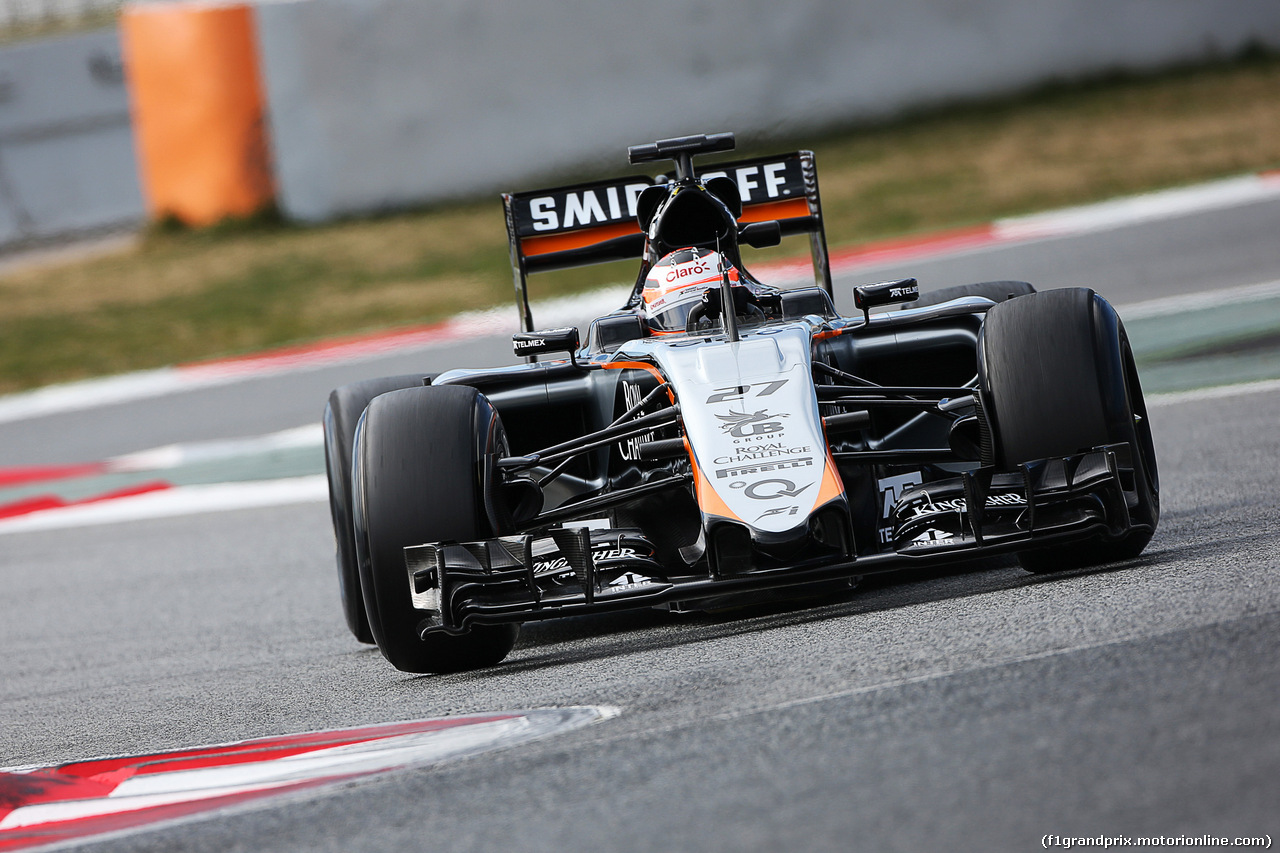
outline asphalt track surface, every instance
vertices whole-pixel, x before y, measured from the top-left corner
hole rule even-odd
[[[633,614],[528,627],[508,662],[490,671],[440,677],[403,676],[347,636],[337,607],[327,507],[316,503],[8,535],[0,543],[4,603],[0,632],[1,765],[16,766],[438,715],[566,705],[615,705],[620,716],[565,735],[435,768],[404,770],[340,788],[94,843],[99,850],[820,850],[1033,849],[1044,836],[1280,835],[1280,486],[1280,391],[1160,404],[1151,411],[1164,492],[1161,528],[1143,558],[1125,566],[1039,579],[1002,560],[955,572],[878,581],[848,595],[718,615]],[[1119,304],[1280,279],[1280,204],[1268,203],[1083,236],[972,252],[911,266],[925,287],[1010,276],[1049,286],[1091,285]],[[315,421],[330,386],[367,375],[510,362],[502,342],[487,341],[0,425],[1,464],[78,462],[179,441],[258,434]]]

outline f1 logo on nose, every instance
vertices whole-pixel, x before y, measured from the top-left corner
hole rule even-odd
[[[799,506],[791,506],[789,507],[779,507],[768,509],[755,520],[758,522],[767,517],[779,515],[789,516],[793,516],[797,514]]]

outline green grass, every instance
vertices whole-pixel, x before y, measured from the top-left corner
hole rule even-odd
[[[84,10],[77,14],[52,14],[46,17],[38,17],[10,23],[0,28],[0,46],[39,39],[70,35],[111,26],[117,20],[118,12],[116,8]]]
[[[311,227],[289,226],[269,217],[197,231],[155,226],[136,248],[108,257],[10,273],[0,279],[0,392],[93,376],[242,353],[297,342],[435,321],[462,310],[512,303],[512,287],[501,204],[495,196],[390,216]],[[1019,97],[934,110],[871,126],[843,128],[820,135],[752,144],[736,157],[808,147],[817,154],[829,243],[838,246],[926,230],[965,226],[1005,216],[1280,167],[1280,56],[1254,55],[1234,61],[1140,78],[1114,78],[1081,85],[1060,85]],[[577,291],[633,276],[633,265],[623,263],[533,278],[536,298]],[[551,181],[591,177],[561,174]]]

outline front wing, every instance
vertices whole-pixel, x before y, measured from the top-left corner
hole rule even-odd
[[[695,569],[681,567],[676,574],[656,560],[652,545],[640,530],[563,527],[537,533],[472,542],[422,544],[405,548],[408,583],[415,608],[421,612],[420,633],[464,633],[474,625],[534,621],[675,603],[843,579],[1099,538],[1114,540],[1138,529],[1129,516],[1123,470],[1116,463],[1123,444],[1098,447],[1077,455],[1024,463],[1011,473],[982,467],[951,480],[928,483],[905,492],[891,508],[893,550],[859,556],[811,559],[781,567],[750,569],[730,574],[688,574]]]

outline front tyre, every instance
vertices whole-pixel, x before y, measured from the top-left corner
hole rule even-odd
[[[485,493],[493,487],[484,454],[498,452],[504,440],[500,419],[482,394],[467,386],[438,386],[404,389],[375,397],[367,408],[357,434],[353,475],[355,536],[358,549],[361,586],[372,636],[385,657],[400,670],[417,673],[462,671],[496,664],[512,650],[518,631],[517,625],[476,626],[464,635],[421,634],[423,614],[412,607],[403,550],[406,546],[434,542],[486,539],[496,534],[485,510]]]
[[[1028,294],[997,305],[987,313],[979,343],[979,369],[984,408],[991,426],[995,462],[1001,470],[1012,470],[1022,462],[1070,455],[1095,446],[1126,442],[1131,450],[1118,458],[1131,521],[1137,528],[1115,540],[1097,540],[1019,553],[1021,566],[1032,572],[1053,572],[1137,557],[1149,542],[1159,521],[1159,479],[1151,430],[1131,348],[1121,320],[1107,301],[1090,289],[1072,288]]]
[[[329,489],[329,501],[336,545],[336,558],[341,601],[346,622],[353,636],[362,643],[373,643],[361,593],[352,522],[352,494],[351,473],[355,431],[360,418],[371,400],[378,395],[399,389],[422,386],[432,377],[422,374],[408,374],[370,379],[341,386],[331,392],[323,417],[326,471]]]

